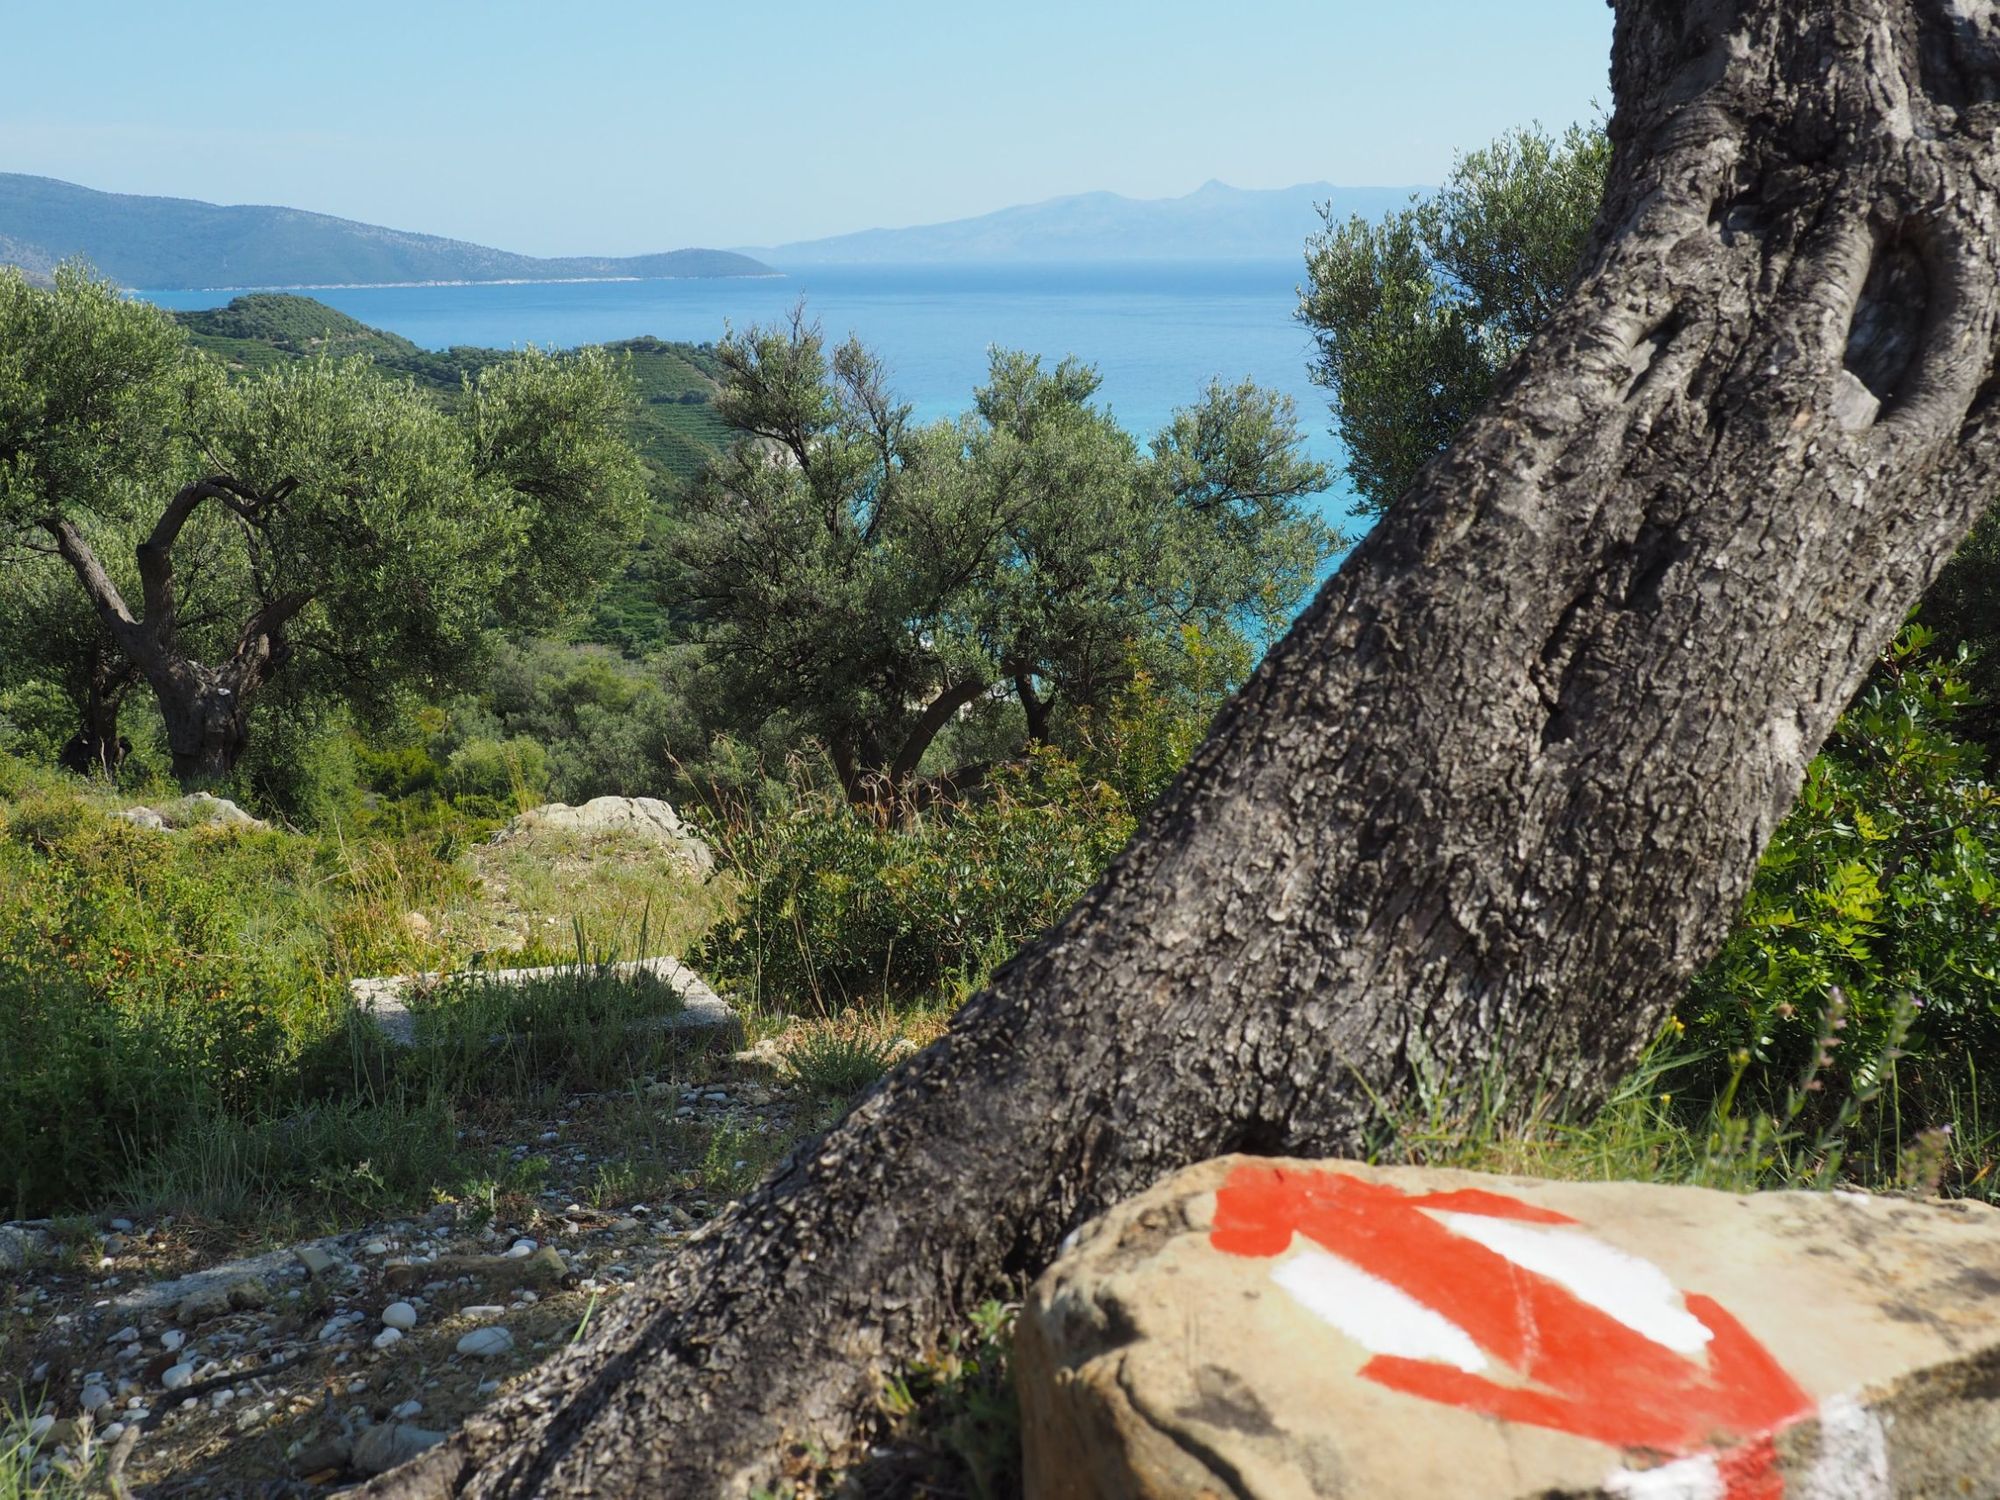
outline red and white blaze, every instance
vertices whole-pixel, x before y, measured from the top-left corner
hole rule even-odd
[[[1604,1487],[1622,1500],[1889,1500],[1886,1442],[1880,1422],[1850,1398],[1816,1404],[1755,1337],[1713,1299],[1678,1289],[1659,1266],[1592,1236],[1564,1215],[1481,1189],[1419,1195],[1336,1171],[1305,1172],[1250,1162],[1236,1168],[1219,1194],[1211,1244],[1227,1254],[1273,1258],[1272,1279],[1296,1301],[1371,1353],[1361,1377],[1414,1397],[1596,1440],[1639,1460],[1608,1475]],[[1776,1461],[1775,1434],[1812,1416],[1821,1422],[1819,1461],[1789,1489]]]

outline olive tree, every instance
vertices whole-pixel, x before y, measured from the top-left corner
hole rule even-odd
[[[435,687],[464,672],[494,621],[543,621],[568,611],[633,533],[644,493],[640,467],[618,429],[626,395],[617,369],[599,352],[562,357],[528,353],[483,371],[450,411],[363,361],[304,360],[235,384],[188,344],[169,317],[68,266],[48,290],[0,273],[0,534],[10,551],[58,558],[103,632],[89,651],[150,686],[164,720],[175,774],[187,786],[211,782],[229,773],[246,747],[253,704],[279,674],[309,675],[317,689],[352,702],[378,701],[401,684]]]
[[[851,797],[906,793],[943,729],[974,705],[1011,704],[1021,739],[1045,741],[1058,714],[1101,704],[1140,669],[1170,683],[1186,671],[1191,639],[1246,670],[1253,650],[1279,632],[1341,542],[1307,503],[1327,483],[1323,469],[1303,458],[1290,401],[1249,386],[1214,385],[1142,449],[1095,400],[1100,378],[1088,366],[998,350],[967,414],[919,426],[889,392],[880,361],[853,340],[829,353],[819,330],[797,313],[786,327],[752,330],[721,345],[725,381],[716,408],[741,436],[682,505],[673,538],[677,598],[706,647],[708,708],[722,723],[825,744]],[[980,768],[940,767],[941,779],[962,788]]]

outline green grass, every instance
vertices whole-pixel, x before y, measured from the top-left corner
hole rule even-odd
[[[491,1166],[456,1149],[458,1115],[498,1100],[533,1107],[557,1091],[619,1087],[634,1076],[684,1069],[692,1043],[656,1024],[680,1005],[671,989],[647,975],[618,976],[609,963],[689,943],[728,901],[723,884],[704,886],[669,861],[613,853],[597,873],[581,855],[523,844],[452,857],[438,840],[212,831],[159,835],[124,822],[102,794],[0,757],[0,1218],[89,1209],[106,1201],[186,1204],[225,1219],[292,1201],[315,1213],[382,1208],[461,1188]],[[463,980],[415,1000],[419,1046],[396,1050],[351,1011],[346,981],[361,976],[461,969],[477,959],[491,967],[520,961],[564,965],[554,977],[521,987]]]

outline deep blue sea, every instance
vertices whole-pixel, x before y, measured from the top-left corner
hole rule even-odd
[[[694,343],[719,339],[726,329],[782,319],[797,301],[836,340],[852,332],[887,358],[896,392],[925,419],[965,410],[993,346],[1025,349],[1054,360],[1071,353],[1097,366],[1104,380],[1100,396],[1129,431],[1146,438],[1217,376],[1232,383],[1245,377],[1294,397],[1311,452],[1338,473],[1339,445],[1330,433],[1325,398],[1306,376],[1311,338],[1293,317],[1302,265],[1283,263],[1152,263],[1010,266],[848,266],[807,269],[774,278],[309,289],[309,294],[371,325],[398,333],[425,347],[562,347],[646,335]],[[231,292],[141,292],[142,296],[175,310],[222,305]],[[1339,484],[1323,502],[1330,520],[1348,507]]]

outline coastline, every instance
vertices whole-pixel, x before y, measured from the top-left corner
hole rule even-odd
[[[313,283],[156,287],[122,287],[130,295],[144,296],[151,292],[174,293],[208,292],[221,293],[290,292],[409,288],[429,288],[479,286],[522,286],[632,283],[659,281],[752,281],[788,279],[788,272],[774,271],[717,275],[619,276],[553,278],[472,278],[356,283]]]

